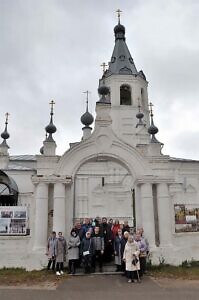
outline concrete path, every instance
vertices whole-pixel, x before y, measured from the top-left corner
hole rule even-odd
[[[175,299],[186,300],[198,299],[199,291],[199,282],[185,281],[173,281],[165,279],[158,280],[154,280],[148,277],[144,278],[141,284],[135,283],[127,283],[126,278],[119,275],[98,275],[100,276],[91,275],[89,276],[74,276],[68,277],[56,290],[16,289],[0,289],[0,300],[6,300],[10,299],[19,300],[56,300],[54,299],[63,300],[101,300],[105,299],[112,300],[128,300],[132,299],[141,300],[173,300]]]

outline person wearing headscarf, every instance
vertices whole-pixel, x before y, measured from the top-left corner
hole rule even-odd
[[[126,265],[126,269],[128,281],[129,283],[134,282],[134,279],[138,279],[138,272],[140,269],[139,256],[139,252],[140,254],[139,248],[136,242],[134,242],[133,237],[134,236],[130,235],[129,234],[127,242],[125,246],[123,257],[123,261],[124,260]]]

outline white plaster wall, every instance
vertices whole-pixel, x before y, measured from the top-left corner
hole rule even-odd
[[[79,217],[81,213],[92,215],[101,214],[106,215],[108,211],[118,216],[119,213],[128,215],[130,210],[129,201],[125,204],[125,199],[127,193],[133,185],[134,180],[140,180],[157,183],[163,181],[168,183],[170,187],[169,192],[169,201],[173,214],[172,218],[171,245],[162,247],[154,247],[151,249],[152,253],[152,262],[158,263],[162,256],[167,263],[176,264],[180,264],[184,259],[191,260],[192,258],[199,260],[199,232],[187,233],[175,233],[175,226],[173,205],[185,203],[199,205],[199,162],[170,161],[168,157],[150,157],[146,158],[134,148],[120,141],[108,127],[102,130],[96,129],[91,137],[87,140],[75,146],[64,154],[57,163],[53,160],[52,165],[49,161],[49,167],[52,172],[59,175],[69,175],[73,177],[73,184],[66,187],[66,232],[70,231],[74,215],[73,212],[74,200],[80,199],[80,203],[84,197],[84,203],[76,205],[76,213]],[[0,258],[0,267],[6,266],[25,267],[28,269],[40,269],[46,266],[47,260],[44,252],[37,253],[32,250],[34,234],[35,203],[34,194],[34,186],[31,181],[31,176],[35,173],[28,171],[9,171],[8,175],[13,177],[18,185],[20,194],[20,204],[30,206],[30,223],[31,235],[27,237],[0,237],[0,252],[3,253]],[[142,226],[143,217],[140,204],[142,200],[139,189],[136,188],[136,209],[137,225]],[[124,197],[123,204],[119,205],[121,210],[114,209],[117,196],[120,198]],[[106,187],[102,188],[100,184],[102,175],[104,176]],[[102,207],[101,203],[104,198],[106,203],[110,200],[111,205]],[[97,159],[101,160],[106,159],[109,164],[98,162]],[[52,207],[52,196],[49,197],[49,207]],[[45,161],[43,171],[47,166],[47,161]],[[105,198],[102,196],[105,191]],[[167,216],[168,220],[172,216]],[[81,204],[84,208],[80,207]]]

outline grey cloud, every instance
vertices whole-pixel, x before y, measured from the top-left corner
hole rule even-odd
[[[55,110],[55,121],[58,131],[55,135],[59,154],[66,150],[70,141],[80,140],[82,136],[80,118],[85,108],[85,96],[82,91],[91,90],[90,109],[93,114],[98,97],[97,92],[98,80],[101,75],[100,64],[104,61],[109,61],[111,56],[114,44],[113,28],[117,22],[115,11],[118,7],[122,9],[122,22],[126,28],[127,43],[134,59],[138,69],[143,69],[149,81],[149,98],[155,105],[155,121],[160,130],[159,135],[161,141],[165,143],[165,149],[173,153],[179,151],[185,157],[191,153],[187,150],[183,152],[180,142],[184,140],[180,129],[177,125],[186,111],[186,119],[193,131],[192,139],[199,130],[199,126],[192,116],[199,111],[198,99],[199,95],[198,55],[199,43],[198,21],[199,6],[197,1],[174,0],[164,1],[153,0],[145,1],[82,1],[24,0],[10,1],[0,0],[0,34],[1,38],[0,53],[0,100],[1,104],[0,119],[0,128],[4,128],[4,115],[6,111],[10,112],[9,130],[11,135],[9,142],[11,154],[38,153],[45,135],[44,129],[49,121],[49,102],[52,98],[56,101]],[[191,137],[189,143],[191,148]]]

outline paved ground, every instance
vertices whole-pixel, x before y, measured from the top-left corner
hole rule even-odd
[[[6,300],[10,299],[19,300],[56,300],[54,299],[63,300],[101,300],[105,299],[112,300],[124,300],[128,299],[145,300],[173,300],[175,299],[186,300],[198,299],[199,291],[199,281],[173,281],[165,279],[158,280],[154,280],[148,277],[144,278],[141,284],[135,283],[127,283],[125,278],[118,275],[102,275],[96,276],[92,275],[90,276],[76,276],[67,278],[62,284],[60,284],[56,290],[42,289],[12,289],[0,288],[0,300]]]

